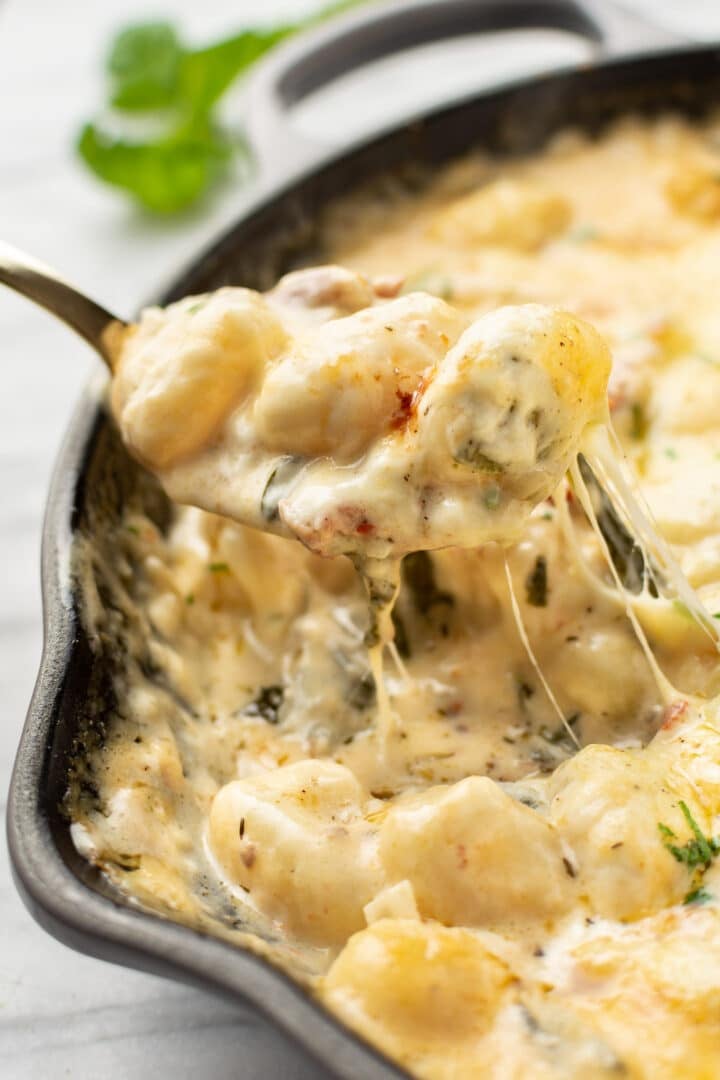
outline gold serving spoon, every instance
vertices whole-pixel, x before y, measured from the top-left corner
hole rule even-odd
[[[112,372],[113,346],[119,335],[125,331],[127,324],[66,281],[62,276],[39,261],[21,252],[10,245],[0,241],[0,281],[44,308],[69,326],[94,348]]]

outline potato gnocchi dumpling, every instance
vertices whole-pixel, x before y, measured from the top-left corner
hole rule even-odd
[[[572,216],[571,205],[563,195],[530,183],[514,180],[499,179],[488,183],[477,191],[456,200],[434,217],[429,227],[432,236],[442,242],[459,243],[463,245],[497,245],[525,251],[534,251],[567,228]]]
[[[431,1075],[443,1058],[449,1076],[458,1070],[470,1070],[477,1062],[478,1041],[490,1030],[498,1010],[516,995],[517,980],[512,970],[471,932],[416,921],[386,919],[353,936],[325,978],[324,997],[345,1021],[375,1036],[388,1051],[420,1075]]]
[[[181,506],[131,503],[113,532],[75,539],[87,637],[100,657],[112,654],[113,688],[77,755],[66,804],[77,849],[140,906],[277,962],[355,1033],[423,1080],[714,1080],[720,1076],[720,320],[720,129],[717,115],[693,125],[675,116],[625,120],[594,136],[563,131],[539,152],[498,161],[476,152],[407,187],[399,177],[326,206],[317,241],[328,264],[295,269],[264,294],[234,287],[145,313],[119,353],[112,402],[124,440]]]
[[[165,309],[148,308],[137,325],[127,332],[117,358],[113,380],[112,405],[128,447],[152,469],[162,470],[198,452],[216,434],[227,417],[263,376],[265,364],[277,355],[286,343],[286,334],[278,318],[258,294],[248,289],[225,288],[207,296],[187,298]]]
[[[450,787],[432,788],[398,803],[388,814],[380,831],[380,853],[387,876],[405,878],[411,883],[421,914],[446,924],[486,927],[540,923],[567,910],[575,900],[574,867],[568,863],[558,832],[535,811],[514,800],[487,777],[470,777]]]
[[[337,266],[296,272],[265,297],[240,289],[226,289],[195,304],[185,301],[163,312],[152,309],[128,335],[117,364],[113,402],[127,445],[158,473],[172,496],[255,526],[293,536],[324,556],[345,553],[374,558],[451,545],[471,546],[494,539],[504,542],[517,536],[532,508],[554,490],[589,426],[604,420],[609,354],[599,335],[578,317],[536,304],[504,308],[473,323],[443,300],[420,292],[389,299],[363,279]],[[351,314],[345,312],[363,299],[369,303]]]
[[[362,909],[380,888],[384,878],[377,853],[377,831],[364,816],[368,800],[350,770],[326,761],[303,761],[259,776],[232,782],[221,789],[214,799],[209,819],[209,841],[214,855],[228,881],[246,890],[251,902],[278,922],[284,932],[319,945],[338,945],[363,924]]]

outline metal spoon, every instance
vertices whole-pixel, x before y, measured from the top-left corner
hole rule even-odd
[[[52,269],[0,240],[0,281],[44,308],[68,325],[95,349],[108,367],[112,371],[120,337],[128,325],[71,285]]]

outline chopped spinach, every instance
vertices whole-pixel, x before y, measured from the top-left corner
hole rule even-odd
[[[482,500],[485,506],[489,510],[495,510],[500,506],[502,499],[502,493],[500,489],[497,485],[492,485],[485,490],[482,496]]]
[[[618,516],[612,502],[597,480],[585,458],[581,454],[579,461],[582,475],[594,502],[598,526],[608,548],[610,556],[624,587],[634,593],[641,593],[647,578],[649,593],[656,598],[659,594],[656,582],[657,570],[650,563],[646,564],[645,557],[641,548]]]
[[[348,690],[347,700],[351,707],[359,711],[363,711],[371,707],[374,703],[376,699],[376,688],[374,678],[370,672],[367,672],[351,683]]]
[[[269,685],[261,688],[256,698],[247,705],[242,711],[246,716],[258,716],[270,724],[277,724],[279,720],[279,712],[283,703],[284,695],[284,687],[280,685]]]
[[[474,438],[470,438],[460,447],[455,456],[455,460],[462,464],[466,464],[471,466],[479,471],[494,474],[499,474],[504,471],[503,466],[493,459],[480,448],[477,442]]]
[[[366,575],[365,580],[370,604],[374,607],[384,607],[391,602],[395,593],[395,583],[389,580]]]
[[[518,699],[521,706],[524,706],[527,701],[533,696],[535,692],[533,687],[524,680],[519,680],[517,683],[517,689]]]
[[[553,729],[543,724],[539,731],[540,736],[548,742],[554,745],[566,743],[570,744],[570,740],[567,729],[563,724]],[[579,722],[581,717],[580,713],[576,712],[566,719],[567,724],[574,732]]]
[[[533,568],[528,575],[525,582],[526,599],[528,604],[535,607],[543,607],[547,605],[548,591],[547,558],[543,555],[538,555]]]
[[[433,563],[430,554],[424,551],[407,554],[402,563],[402,580],[412,598],[413,605],[420,614],[426,615],[435,607],[441,605],[454,606],[454,598],[451,593],[438,588],[435,578]]]
[[[649,425],[647,416],[643,404],[636,402],[631,405],[631,422],[630,435],[634,440],[639,441],[643,440],[647,434]]]

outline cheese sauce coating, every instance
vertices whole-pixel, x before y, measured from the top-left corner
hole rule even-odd
[[[708,1079],[720,1074],[720,733],[718,652],[687,604],[651,586],[654,572],[586,468],[528,513],[508,553],[495,544],[409,554],[404,560],[383,684],[391,719],[379,725],[377,693],[364,640],[369,629],[366,600],[347,557],[323,558],[282,536],[269,536],[196,509],[177,509],[167,532],[130,509],[116,543],[115,598],[130,646],[117,680],[120,712],[90,764],[92,783],[69,794],[75,844],[125,893],[157,911],[265,951],[300,976],[338,1016],[419,1077]],[[448,342],[400,368],[411,394],[428,365],[438,371],[421,396],[438,405],[416,421],[438,426],[448,454],[431,465],[438,483],[445,463],[484,465],[484,490],[501,475],[523,501],[545,498],[530,480],[540,444],[561,447],[558,433],[514,412],[504,428],[492,410],[446,412],[460,399],[513,393],[513,364],[491,348],[499,307],[540,304],[596,326],[613,352],[610,398],[613,422],[658,528],[710,613],[720,612],[720,325],[716,300],[720,261],[720,127],[668,119],[622,123],[594,141],[568,131],[535,157],[503,163],[475,156],[447,169],[418,194],[368,192],[331,209],[326,226],[327,252],[348,274],[319,270],[312,304],[303,274],[285,279],[262,316],[252,293],[234,311],[186,310],[187,319],[219,319],[229,340],[256,335],[258,363],[228,374],[222,398],[203,386],[205,363],[184,362],[187,379],[134,398],[136,374],[121,371],[123,430],[176,498],[196,489],[205,456],[244,437],[236,412],[248,400],[269,452],[312,458],[340,445],[350,464],[368,444],[366,428],[322,403],[322,423],[303,395],[325,391],[299,338],[330,339],[342,322],[381,319],[390,307],[402,337],[423,305],[442,311]],[[603,538],[659,665],[678,692],[667,704],[579,501],[585,483]],[[352,533],[318,522],[310,483],[284,512],[319,550]],[[208,394],[209,409],[178,433],[165,410],[173,393]],[[499,364],[490,387],[479,364],[461,381],[463,358],[477,343]],[[561,723],[517,631],[508,577],[534,657],[563,714]],[[100,637],[109,616],[87,579],[87,626]],[[377,391],[370,420],[392,414],[397,381]],[[365,470],[364,499],[379,475]]]
[[[318,554],[394,559],[413,551],[518,539],[531,509],[551,494],[568,468],[588,426],[605,420],[610,354],[593,328],[564,311],[532,303],[502,308],[472,323],[441,299],[419,292],[388,301],[361,276],[334,265],[292,273],[267,296],[242,288],[224,288],[209,296],[187,298],[165,310],[150,309],[126,335],[117,359],[111,402],[127,446],[158,475],[172,497],[281,535],[295,536]],[[328,286],[336,284],[336,307],[328,309]],[[349,316],[342,310],[352,302],[366,304]]]

